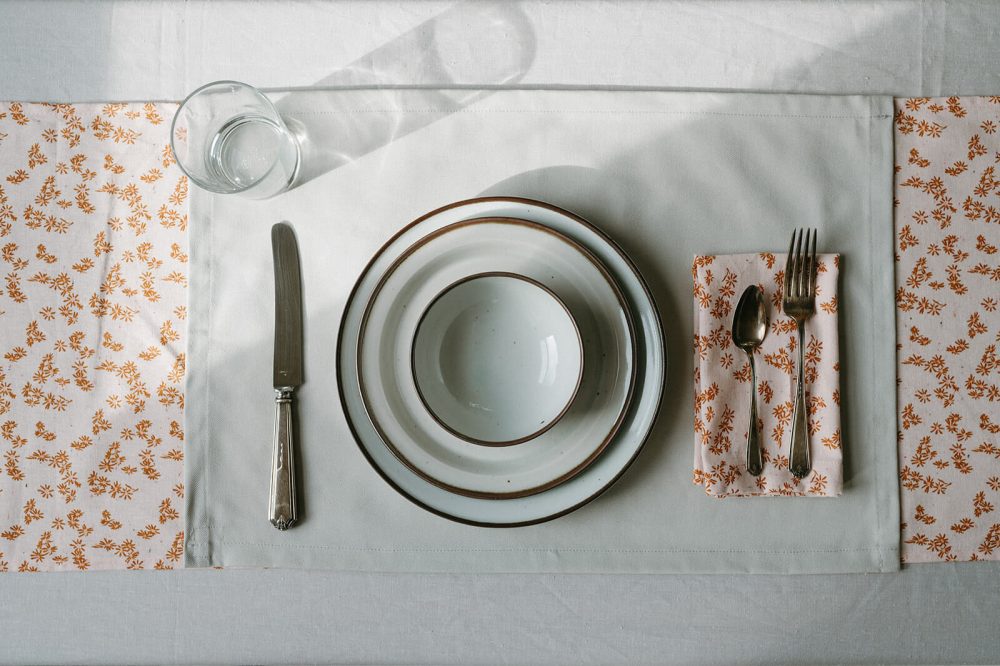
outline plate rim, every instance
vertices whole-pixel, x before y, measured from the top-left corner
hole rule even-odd
[[[570,480],[584,471],[609,447],[624,424],[632,404],[638,379],[639,356],[637,331],[635,319],[621,286],[604,263],[586,246],[563,233],[546,225],[524,219],[494,215],[464,219],[445,225],[419,238],[401,252],[380,276],[365,307],[358,332],[356,357],[362,401],[370,421],[383,443],[400,462],[424,480],[446,491],[471,498],[489,500],[517,499],[542,493]],[[383,426],[372,416],[364,382],[360,375],[363,348],[362,343],[374,303],[387,281],[404,262],[421,248],[450,232],[482,224],[510,224],[528,228],[554,237],[580,254],[596,268],[613,292],[625,318],[632,361],[630,365],[628,385],[623,402],[609,430],[602,435],[602,440],[583,460],[567,471],[538,485],[517,491],[503,492],[474,490],[449,484],[424,471],[399,450],[385,432]],[[388,246],[386,244],[372,258],[377,259]],[[419,223],[422,218],[403,228],[403,232]],[[554,422],[551,427],[557,427],[559,422]],[[433,212],[423,218],[433,216]],[[573,407],[571,402],[566,409]]]
[[[513,528],[541,524],[567,515],[585,506],[605,493],[627,472],[645,447],[660,418],[668,375],[667,368],[666,339],[662,332],[662,314],[648,285],[635,263],[617,242],[602,230],[582,217],[555,205],[526,197],[489,196],[464,199],[441,206],[422,215],[398,230],[377,249],[359,273],[348,295],[338,328],[336,346],[336,369],[339,402],[354,442],[371,468],[400,496],[421,509],[446,520],[470,526],[496,528]],[[661,381],[654,387],[657,391],[653,416],[640,441],[628,459],[602,486],[575,504],[547,515],[522,521],[500,522],[481,521],[454,515],[418,499],[402,488],[375,462],[362,443],[355,426],[350,417],[342,381],[343,371],[340,352],[343,345],[347,306],[353,301],[364,277],[384,251],[411,228],[434,216],[450,210],[480,203],[509,203],[540,207],[564,216],[587,228],[616,252],[634,276],[651,308],[659,334],[658,352],[664,366]]]

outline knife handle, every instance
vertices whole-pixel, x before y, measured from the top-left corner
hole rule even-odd
[[[294,437],[292,419],[293,388],[281,388],[276,390],[276,409],[270,486],[269,519],[270,523],[279,530],[286,530],[294,524],[297,517],[294,460]]]

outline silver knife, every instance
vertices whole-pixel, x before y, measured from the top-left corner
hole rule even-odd
[[[279,530],[286,530],[297,521],[294,459],[295,440],[293,428],[292,407],[294,392],[303,382],[303,336],[300,270],[297,245],[292,227],[286,221],[273,225],[271,234],[275,281],[275,328],[273,366],[273,378],[276,406],[268,520]]]

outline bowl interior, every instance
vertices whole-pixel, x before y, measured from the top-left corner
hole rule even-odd
[[[488,445],[512,445],[532,439],[556,423],[573,401],[583,373],[583,351],[580,333],[570,311],[552,291],[534,280],[513,274],[491,273],[471,276],[447,287],[433,300],[424,313],[414,336],[412,360],[414,380],[421,398],[431,415],[446,429],[471,442]]]

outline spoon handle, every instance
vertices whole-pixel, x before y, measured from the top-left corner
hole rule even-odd
[[[747,435],[747,459],[746,464],[749,475],[758,476],[762,473],[763,467],[762,451],[758,424],[757,407],[756,372],[753,351],[747,351],[751,373],[751,394],[749,420]]]

